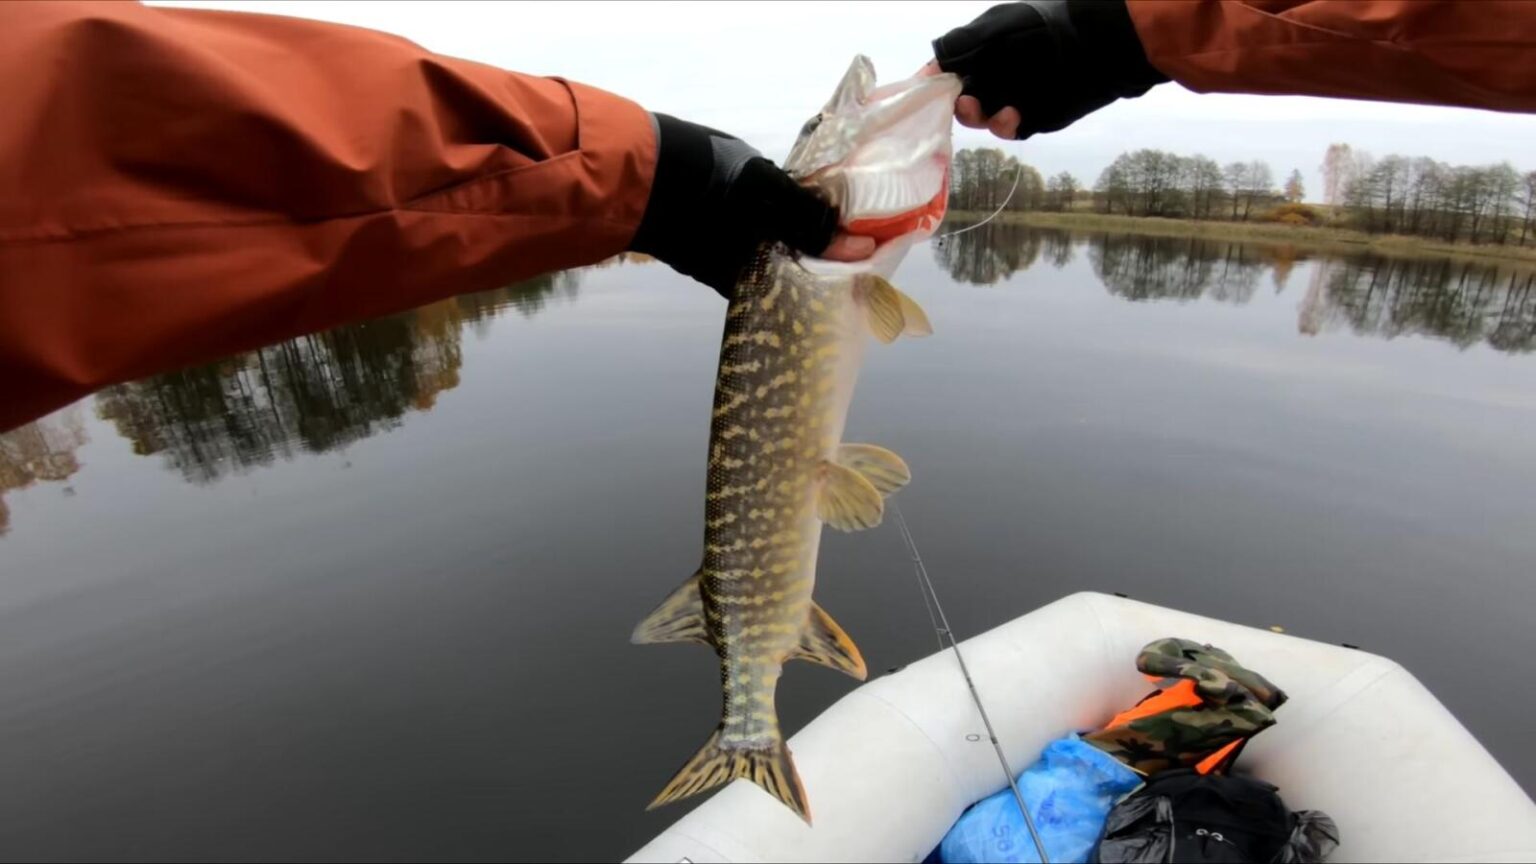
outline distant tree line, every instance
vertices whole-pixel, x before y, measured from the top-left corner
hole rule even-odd
[[[1536,243],[1536,170],[1521,175],[1509,162],[1481,166],[1451,165],[1426,157],[1408,157],[1394,154],[1378,159],[1344,144],[1334,144],[1326,151],[1323,166],[1326,203],[1343,207],[1351,224],[1371,233],[1395,233],[1435,238],[1450,242],[1464,240],[1476,243],[1521,244]]]
[[[1143,149],[1121,155],[1103,171],[1091,191],[1070,172],[1062,172],[1045,179],[1038,170],[994,148],[960,150],[955,156],[950,179],[950,208],[957,211],[1064,211],[1095,205],[1101,212],[1140,216],[1248,220],[1282,200],[1269,165],[1261,161],[1235,162],[1224,167],[1202,155],[1186,157],[1164,151]],[[1303,194],[1300,171],[1293,171],[1283,197],[1298,202]]]
[[[1214,219],[1247,220],[1280,201],[1270,166],[1263,161],[1233,162],[1223,167],[1205,155],[1183,156],[1162,150],[1142,149],[1120,155],[1100,175],[1094,187],[1094,201],[1101,212],[1138,216],[1178,217],[1205,220]],[[1301,195],[1299,174],[1294,174],[1291,180],[1297,197]]]
[[[1507,162],[1481,166],[1451,165],[1425,157],[1389,156],[1377,159],[1346,144],[1333,144],[1324,155],[1322,209],[1302,204],[1306,192],[1300,170],[1292,170],[1278,190],[1271,166],[1262,160],[1236,161],[1222,165],[1202,154],[1187,156],[1157,149],[1140,149],[1122,154],[1103,170],[1090,191],[1067,171],[1044,180],[1040,171],[994,148],[961,150],[955,157],[950,182],[950,208],[957,211],[1014,211],[1095,209],[1102,213],[1135,216],[1240,221],[1257,219],[1315,225],[1327,222],[1373,233],[1398,233],[1458,242],[1536,245],[1536,170],[1522,174]]]

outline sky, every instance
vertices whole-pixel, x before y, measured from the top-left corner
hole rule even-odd
[[[777,161],[784,157],[803,122],[820,108],[855,54],[869,55],[882,79],[908,76],[931,58],[931,40],[989,8],[993,2],[515,2],[261,2],[218,0],[154,3],[281,14],[363,26],[403,36],[432,51],[533,74],[557,75],[617,92],[647,107],[737,134]],[[1068,170],[1089,185],[1120,152],[1146,147],[1210,156],[1220,162],[1260,159],[1270,162],[1277,184],[1294,168],[1302,170],[1309,201],[1319,198],[1321,157],[1331,142],[1342,141],[1375,154],[1423,155],[1462,165],[1510,161],[1522,171],[1536,169],[1536,117],[1479,110],[1297,97],[1198,94],[1167,83],[1138,99],[1120,101],[1059,132],[1018,141],[1000,141],[983,132],[956,127],[956,147],[997,146],[1047,175]]]

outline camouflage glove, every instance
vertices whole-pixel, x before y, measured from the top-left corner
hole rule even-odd
[[[1022,140],[1040,132],[1057,131],[1120,98],[1139,97],[1154,85],[1171,80],[1149,64],[1124,0],[1023,0],[993,7],[966,25],[955,29],[933,41],[934,56],[941,70],[958,74],[964,83],[963,94],[978,98],[983,116],[991,117],[1008,106],[1017,109],[1021,118],[1015,137]]]
[[[647,209],[629,249],[652,255],[676,270],[703,283],[730,299],[738,276],[762,243],[777,241],[810,255],[822,255],[834,238],[838,223],[837,211],[796,182],[745,142],[719,131],[661,114],[652,114],[658,138],[658,160]]]

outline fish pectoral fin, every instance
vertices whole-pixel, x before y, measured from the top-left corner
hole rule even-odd
[[[869,322],[874,335],[883,343],[889,344],[899,336],[920,337],[933,334],[932,326],[926,314],[916,302],[893,286],[889,281],[876,274],[866,274],[860,277],[862,292],[866,305]]]
[[[862,682],[867,676],[867,668],[860,651],[847,634],[818,603],[813,605],[799,644],[789,655],[789,659],[805,660],[843,672]]]
[[[817,517],[823,522],[838,530],[847,532],[866,529],[879,525],[883,517],[883,499],[872,483],[856,470],[830,461],[824,461],[821,466],[824,476],[817,502]]]
[[[868,480],[881,495],[888,496],[901,489],[910,482],[911,472],[904,460],[892,451],[872,444],[846,443],[839,446],[834,457],[836,462],[855,471]]]
[[[716,729],[705,745],[678,772],[647,808],[647,810],[690,797],[737,778],[749,779],[810,824],[811,819],[806,793],[787,746],[775,732],[773,741],[760,748],[744,749],[728,748],[722,745],[720,728]]]
[[[910,337],[923,337],[932,335],[933,328],[925,312],[914,300],[898,289],[897,293],[903,314],[904,324],[902,335]]]
[[[700,590],[701,571],[695,573],[676,589],[635,628],[631,637],[632,644],[647,644],[671,642],[696,642],[708,645],[710,641],[705,626],[703,605]]]
[[[864,274],[860,279],[869,325],[876,338],[882,343],[889,344],[901,334],[906,324],[900,300],[900,292],[892,286],[890,282],[877,274]]]

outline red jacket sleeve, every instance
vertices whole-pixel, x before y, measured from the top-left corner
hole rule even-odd
[[[561,79],[533,77],[433,54],[402,39],[366,30],[291,18],[119,4],[0,4],[0,272],[0,430],[11,428],[105,385],[213,359],[297,335],[608,257],[625,249],[643,214],[657,158],[650,116],[632,101]]]
[[[1199,0],[1192,2],[1129,0],[1129,10],[1150,62],[1165,74],[1194,91],[1324,96],[1462,106],[1509,111],[1536,111],[1536,3],[1525,0]]]

